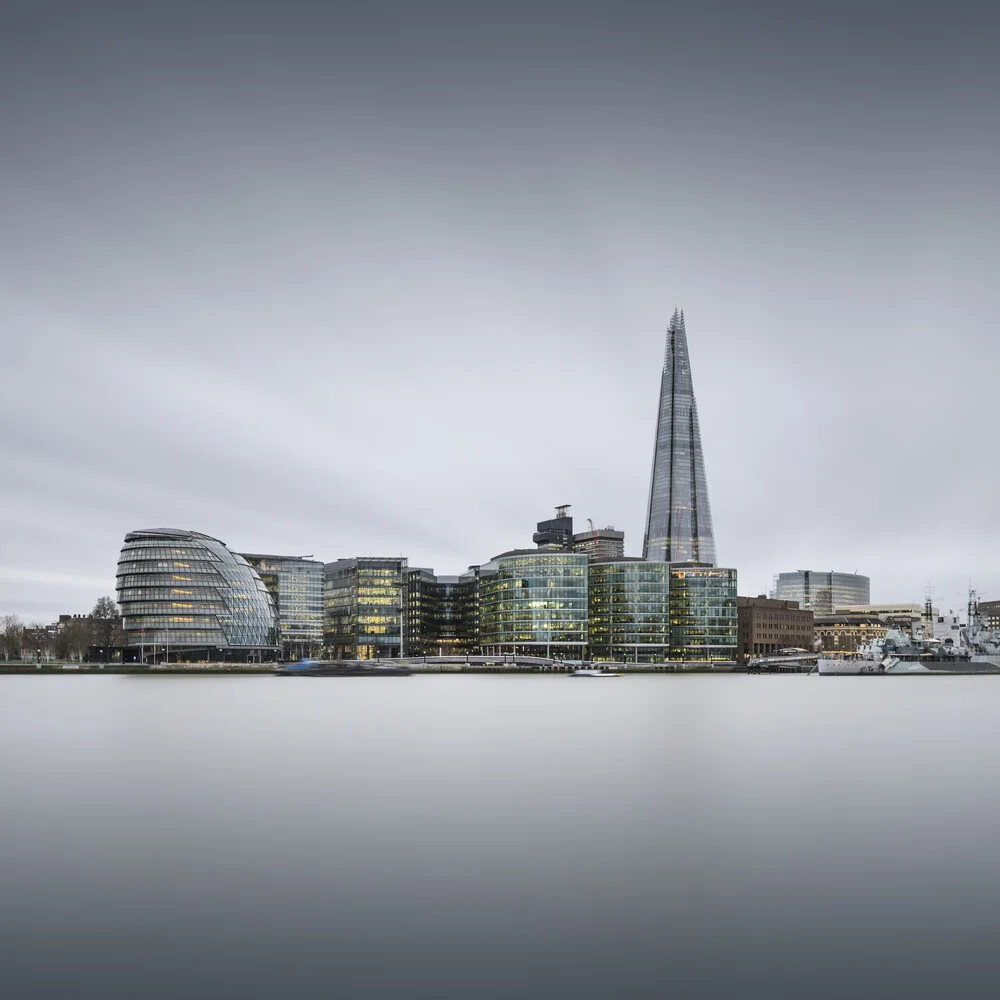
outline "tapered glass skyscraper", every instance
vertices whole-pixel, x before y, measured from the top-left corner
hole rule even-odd
[[[667,331],[643,555],[645,560],[666,563],[695,562],[716,565],[716,553],[696,403],[694,395],[683,312],[675,310]]]

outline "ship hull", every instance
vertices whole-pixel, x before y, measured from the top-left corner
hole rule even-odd
[[[819,657],[817,665],[817,670],[820,675],[858,675],[878,673],[881,669],[881,662],[861,659],[848,659]]]
[[[822,675],[863,675],[874,674],[897,675],[912,675],[923,674],[948,675],[1000,674],[1000,656],[984,656],[966,660],[888,660],[883,663],[874,661],[829,659],[821,658],[818,663],[818,672]]]

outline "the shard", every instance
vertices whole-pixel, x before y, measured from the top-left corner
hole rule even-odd
[[[667,331],[643,555],[648,562],[698,562],[716,565],[716,553],[696,403],[694,395],[683,312],[675,310]]]

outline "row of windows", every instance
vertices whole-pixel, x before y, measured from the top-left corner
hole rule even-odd
[[[131,636],[130,645],[144,645],[149,646],[154,644],[226,646],[226,641],[218,629],[209,631],[193,629],[189,630],[149,629],[143,636]]]
[[[616,614],[611,616],[591,617],[590,624],[592,629],[607,627],[609,621],[614,625],[636,623],[650,625],[670,625],[669,618],[656,614],[637,615],[633,614]]]
[[[214,599],[219,597],[219,589],[215,587],[199,587],[192,585],[182,585],[175,587],[131,587],[118,589],[118,597],[119,603],[135,600],[155,600],[196,599],[203,598]]]
[[[670,648],[667,635],[660,633],[633,633],[623,636],[615,635],[609,639],[607,635],[601,636],[592,636],[589,644],[593,650],[635,645],[649,645],[658,646],[666,649]]]
[[[585,638],[576,632],[564,630],[541,634],[530,631],[482,632],[481,644],[485,646],[492,644],[508,644],[521,642],[548,643],[567,642],[585,644]]]
[[[591,597],[590,606],[592,612],[610,607],[638,607],[668,609],[671,603],[662,596],[646,595],[596,595]]]
[[[194,612],[195,610],[202,615],[226,615],[229,609],[222,601],[207,602],[161,601],[163,602],[122,602],[122,614],[130,618],[140,615]]]
[[[131,562],[139,560],[183,559],[204,560],[215,555],[200,547],[179,547],[167,545],[145,545],[141,547],[130,547],[123,550],[119,557],[119,562]]]
[[[120,562],[121,572],[136,572],[169,571],[174,569],[198,571],[202,572],[217,571],[219,564],[218,560],[206,559],[143,559]]]
[[[229,583],[221,577],[218,572],[196,573],[190,572],[143,574],[119,574],[117,587],[121,589],[140,586],[160,586],[178,584],[187,584],[220,587],[228,587]]]
[[[228,620],[219,616],[213,615],[200,615],[179,613],[171,615],[154,613],[144,615],[128,616],[125,621],[126,630],[131,632],[136,630],[161,628],[173,625],[193,625],[203,628],[218,628],[221,621]]]

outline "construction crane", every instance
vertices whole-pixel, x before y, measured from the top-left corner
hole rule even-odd
[[[593,553],[595,557],[599,555],[599,542],[597,529],[595,527],[594,523],[591,518],[587,519],[591,532],[591,538],[593,545]]]

